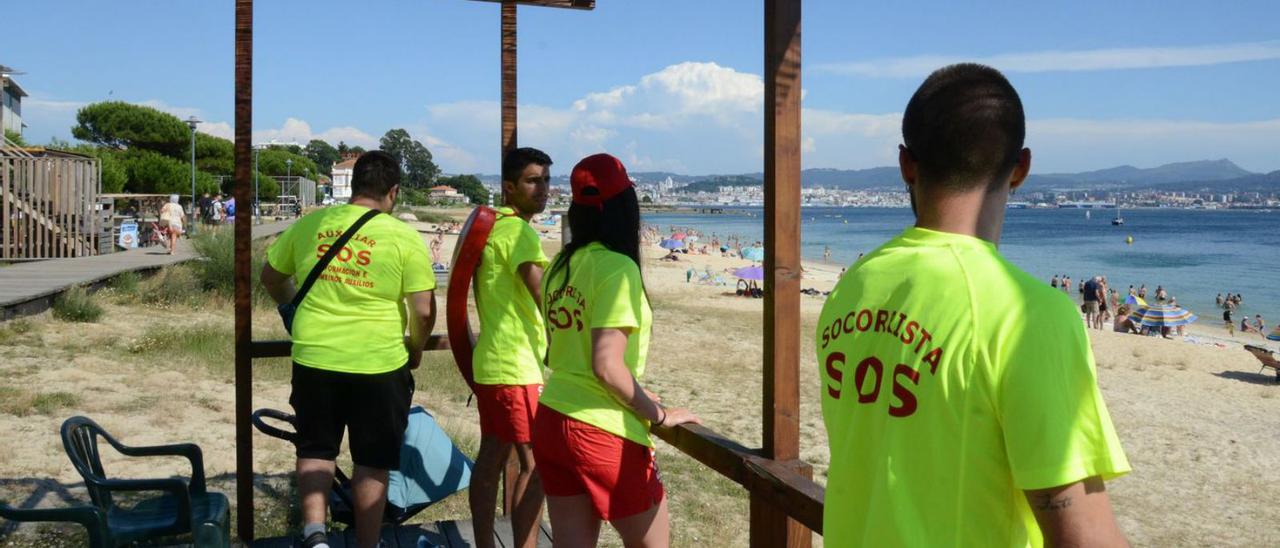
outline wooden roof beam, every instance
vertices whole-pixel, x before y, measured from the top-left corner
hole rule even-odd
[[[547,7],[562,8],[585,10],[592,10],[595,6],[595,0],[511,0],[512,3],[520,5],[526,5]],[[494,3],[504,3],[504,0],[472,0]]]

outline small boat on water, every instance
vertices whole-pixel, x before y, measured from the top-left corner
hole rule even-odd
[[[1120,213],[1120,206],[1117,199],[1116,204],[1116,217],[1110,222],[1114,226],[1120,226],[1124,224],[1124,220]]]

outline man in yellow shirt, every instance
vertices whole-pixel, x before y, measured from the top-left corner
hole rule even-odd
[[[1130,471],[1096,382],[1096,370],[1088,339],[1071,299],[1008,263],[997,250],[1008,194],[1024,182],[1030,167],[1030,151],[1023,147],[1025,120],[1018,93],[998,71],[978,64],[947,66],[932,74],[912,97],[904,114],[900,165],[918,222],[853,265],[832,291],[820,317],[816,338],[823,414],[831,452],[823,534],[829,546],[1124,546],[1103,482]]]
[[[532,216],[545,210],[552,159],[542,151],[533,148],[519,148],[507,154],[502,165],[504,204],[486,243],[475,277],[475,293],[481,328],[473,354],[475,389],[481,428],[481,440],[469,493],[475,537],[480,548],[493,547],[494,510],[501,471],[514,447],[520,468],[514,483],[512,525],[517,546],[535,546],[544,496],[539,477],[534,472],[534,459],[531,444],[531,430],[543,382],[542,367],[546,346],[546,330],[540,310],[542,273],[548,262],[536,231],[528,224]]]
[[[298,484],[304,526],[302,547],[326,548],[325,519],[328,495],[344,430],[350,434],[349,448],[354,465],[353,488],[358,546],[369,547],[377,545],[386,496],[388,471],[397,467],[413,389],[411,370],[417,367],[435,319],[435,280],[422,239],[415,230],[391,216],[372,212],[391,213],[399,192],[400,164],[386,152],[374,151],[360,156],[353,169],[351,203],[310,213],[288,228],[270,247],[260,281],[277,304],[293,303],[296,292],[292,278],[304,279],[332,246],[359,219],[372,215],[337,252],[298,305],[291,324],[293,369],[291,403],[295,410],[298,436],[296,444]]]

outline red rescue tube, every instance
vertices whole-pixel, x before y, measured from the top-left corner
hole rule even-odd
[[[463,226],[455,246],[446,298],[446,323],[450,346],[457,366],[463,378],[474,391],[473,354],[475,339],[468,317],[468,294],[486,244],[496,219],[496,210],[479,205],[473,211]]]

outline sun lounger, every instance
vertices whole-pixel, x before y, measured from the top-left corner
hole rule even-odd
[[[1280,359],[1278,359],[1273,351],[1263,347],[1252,345],[1245,345],[1245,349],[1254,355],[1261,363],[1260,373],[1264,370],[1269,367],[1275,370],[1276,374],[1276,382],[1280,384]]]

